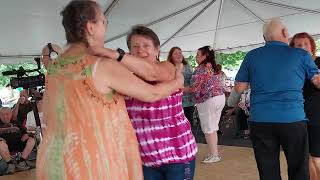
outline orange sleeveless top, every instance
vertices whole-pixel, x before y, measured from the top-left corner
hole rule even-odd
[[[123,96],[115,92],[107,94],[102,94],[96,91],[93,84],[92,77],[93,66],[96,61],[96,57],[81,55],[83,56],[65,58],[61,57],[54,63],[49,66],[46,84],[46,89],[44,97],[44,120],[47,125],[46,133],[43,138],[38,152],[36,173],[38,179],[50,179],[54,180],[67,179],[74,180],[78,179],[85,180],[125,180],[130,179],[135,180],[139,180],[143,179],[141,162],[139,154],[138,145],[134,130],[129,120],[125,105]]]

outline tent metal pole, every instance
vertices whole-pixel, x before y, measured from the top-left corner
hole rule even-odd
[[[107,17],[111,11],[116,5],[119,1],[120,0],[113,0],[113,1],[107,8],[104,12],[104,15]]]
[[[216,42],[218,31],[219,25],[220,27],[220,22],[222,11],[224,0],[221,0],[220,3],[219,9],[218,16],[216,24],[216,30],[214,34],[213,47],[214,49],[216,46]]]
[[[257,21],[250,21],[252,22],[247,22],[239,24],[232,25],[219,28],[221,29],[219,30],[223,29],[226,29],[234,27],[241,26],[254,23],[259,22]],[[200,31],[188,34],[177,36],[175,37],[183,37],[193,35],[202,33],[215,31],[217,29],[209,29],[205,31]],[[303,14],[305,12],[297,12],[292,14],[280,16],[278,17],[280,18],[288,17],[299,14]]]
[[[295,10],[305,12],[316,14],[320,14],[320,11],[308,9],[292,6],[278,3],[262,0],[250,0],[258,3],[260,3],[274,6],[279,7]]]
[[[41,57],[41,55],[40,54],[36,55],[1,55],[0,53],[0,60],[1,62],[1,58],[30,58]]]
[[[266,43],[264,42],[260,42],[262,43],[257,43],[245,45],[237,46],[228,48],[220,49],[215,49],[216,52],[226,51],[235,49],[244,48],[252,46],[264,45]],[[198,50],[182,50],[182,52],[194,53]],[[313,37],[320,36],[320,33],[316,34],[309,34]],[[163,53],[169,53],[167,52],[160,52]]]
[[[244,48],[252,46],[262,45],[266,43],[263,42],[262,43],[258,43],[246,45],[233,47],[232,48],[216,49],[213,51],[217,52],[226,51],[235,49]],[[182,52],[187,53],[195,53],[198,51],[196,50],[182,50]],[[168,52],[160,52],[163,53],[170,53]]]
[[[252,15],[256,18],[262,23],[263,23],[264,25],[265,21],[251,10],[246,6],[239,1],[237,0],[232,0],[235,2],[240,6],[246,10]]]
[[[191,23],[196,19],[208,8],[215,2],[217,1],[215,0],[213,0],[209,3],[194,16],[186,23],[171,36],[163,43],[162,43],[160,47],[162,47],[168,42],[176,35],[182,31],[184,29]]]
[[[209,0],[203,0],[201,1],[200,1],[187,7],[170,14],[160,18],[156,20],[146,24],[144,25],[147,26],[147,27],[161,22],[177,15],[182,13],[199,5]],[[129,33],[127,32],[121,34],[106,40],[105,43],[107,43],[115,40],[127,35]]]
[[[222,51],[231,50],[235,49],[244,48],[252,46],[256,46],[265,44],[265,42],[261,42],[261,43],[250,44],[248,45],[238,46],[230,48],[218,49],[216,50],[217,52]]]

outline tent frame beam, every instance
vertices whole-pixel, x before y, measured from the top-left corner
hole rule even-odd
[[[215,0],[213,0],[209,3],[203,8],[194,16],[186,23],[180,28],[172,35],[163,43],[162,43],[160,47],[162,47],[168,42],[175,36],[183,30],[196,19],[208,8],[215,2],[217,1]]]
[[[209,0],[202,0],[187,7],[177,11],[165,16],[158,19],[149,23],[145,24],[145,26],[149,27],[149,26],[159,23],[168,19],[191,9]],[[119,35],[118,35],[106,40],[105,43],[107,43],[123,37],[127,35],[129,33],[127,32],[123,33]]]
[[[214,49],[216,45],[217,33],[218,35],[218,29],[220,25],[222,10],[224,2],[224,0],[221,0],[220,3],[219,9],[218,16],[216,24],[216,29],[214,34],[213,47]]]
[[[264,42],[260,42],[262,43],[257,43],[253,44],[243,45],[230,48],[219,49],[215,50],[218,52],[231,50],[245,48],[252,46],[264,45],[266,43]],[[320,34],[311,34],[310,36],[314,37],[316,36],[320,36]]]
[[[111,4],[108,6],[104,12],[104,15],[107,17],[110,13],[112,10],[116,5],[119,1],[120,0],[113,0]]]
[[[316,14],[320,14],[320,11],[314,10],[303,8],[287,5],[279,3],[272,2],[264,0],[250,0],[252,1],[263,4],[271,5],[273,6],[280,7],[288,9],[296,10],[298,11],[311,13]]]
[[[0,60],[1,62],[1,58],[30,58],[41,57],[41,55],[40,54],[36,55],[4,55],[0,54]]]
[[[254,43],[246,45],[242,45],[229,48],[217,49],[215,49],[215,53],[216,52],[230,51],[233,50],[238,49],[245,48],[253,46],[264,45],[265,43],[266,42],[263,42],[259,43]],[[182,52],[190,53],[194,53],[198,51],[196,50],[182,50]],[[320,33],[316,34],[310,34],[310,36],[315,37],[320,37]],[[160,52],[163,53],[169,53],[167,52]]]
[[[264,20],[250,9],[239,1],[240,0],[232,0],[235,2],[244,9],[246,10],[257,19],[262,23],[264,24],[265,22],[265,20]]]

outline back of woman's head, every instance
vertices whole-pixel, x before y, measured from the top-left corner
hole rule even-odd
[[[168,54],[167,61],[172,62],[170,63],[175,64],[173,58],[173,54],[175,50],[177,50],[181,51],[181,48],[177,47],[172,47],[169,52]],[[184,65],[188,64],[183,55],[182,57],[182,62]]]
[[[88,42],[86,36],[86,24],[90,21],[96,21],[97,17],[97,11],[98,11],[100,7],[96,2],[88,0],[73,0],[61,11],[62,21],[62,26],[63,24],[65,30],[67,43],[73,43],[80,42],[84,43],[88,46]]]
[[[205,60],[200,63],[201,64],[205,64],[210,63],[215,72],[217,73],[218,71],[215,59],[215,53],[213,49],[209,46],[204,46],[200,48],[197,50],[201,51],[202,55],[205,55],[206,56]]]
[[[154,47],[156,47],[160,46],[160,41],[158,37],[154,31],[149,28],[146,27],[142,25],[136,25],[135,27],[134,25],[128,34],[127,37],[127,45],[129,49],[131,49],[130,44],[131,46],[131,42],[132,36],[137,35],[139,35],[149,39],[153,42]]]

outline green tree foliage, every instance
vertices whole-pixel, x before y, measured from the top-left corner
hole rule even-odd
[[[225,68],[234,69],[239,68],[246,54],[246,52],[238,51],[237,52],[228,54],[222,53],[220,53],[216,55],[216,62],[222,65],[224,69]]]
[[[0,80],[0,87],[2,87],[8,84],[10,80],[9,77],[3,76],[2,77],[2,72],[6,71],[13,68],[10,67],[10,65],[6,65],[2,64],[0,66],[0,73],[1,71]]]
[[[234,69],[239,67],[241,63],[244,58],[246,53],[241,51],[236,51],[238,52],[228,54],[222,53],[217,54],[216,57],[216,62],[222,65],[224,67],[222,68],[227,68]],[[188,62],[192,67],[196,67],[198,65],[196,61],[195,56],[190,55],[187,59],[186,57],[186,59]]]
[[[198,67],[198,65],[194,56],[190,55],[187,59],[186,57],[186,60],[194,69],[197,65]]]

